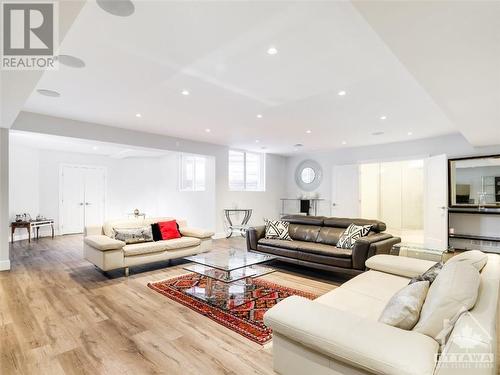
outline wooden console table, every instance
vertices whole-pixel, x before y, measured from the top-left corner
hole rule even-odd
[[[12,244],[14,241],[14,236],[15,230],[19,228],[19,229],[24,228],[28,230],[28,239],[31,243],[31,234],[33,229],[33,237],[37,239],[39,238],[39,231],[40,227],[46,227],[51,226],[51,231],[52,240],[54,237],[54,219],[45,219],[43,220],[34,220],[30,221],[12,222],[11,225],[11,238]],[[36,237],[35,234],[35,228],[36,230]]]

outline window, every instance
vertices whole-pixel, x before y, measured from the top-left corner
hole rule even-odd
[[[233,191],[265,191],[265,155],[263,154],[253,153],[241,151],[229,150],[229,189]]]
[[[182,154],[180,157],[180,191],[206,191],[206,158],[201,156],[187,155]]]

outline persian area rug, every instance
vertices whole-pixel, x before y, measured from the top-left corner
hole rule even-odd
[[[272,339],[272,330],[263,324],[263,317],[265,312],[282,300],[293,295],[298,295],[312,300],[318,295],[286,287],[259,279],[254,279],[255,290],[251,291],[246,300],[240,298],[236,304],[233,300],[218,298],[218,302],[224,300],[225,309],[206,302],[203,297],[199,298],[192,295],[194,291],[202,291],[199,296],[203,296],[206,285],[206,277],[195,274],[187,274],[182,276],[148,284],[148,287],[180,303],[205,316],[255,342],[264,345]]]

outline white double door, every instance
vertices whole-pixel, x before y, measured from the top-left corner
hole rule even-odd
[[[106,169],[102,167],[95,167],[65,165],[61,167],[61,182],[60,187],[61,191],[60,212],[60,216],[61,230],[62,234],[82,233],[85,226],[102,225],[104,220],[105,212]]]

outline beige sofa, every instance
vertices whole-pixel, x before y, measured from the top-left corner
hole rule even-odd
[[[129,273],[129,267],[155,262],[179,258],[200,253],[210,249],[211,239],[215,232],[194,228],[189,228],[185,220],[177,220],[182,238],[163,241],[130,244],[114,239],[114,228],[126,229],[147,226],[157,222],[172,220],[174,218],[163,217],[161,218],[141,218],[125,220],[113,220],[105,222],[103,226],[85,227],[84,248],[84,258],[102,270],[106,271],[123,268],[127,277]]]
[[[496,374],[496,327],[500,269],[500,255],[488,254],[488,262],[481,272],[478,298],[474,307],[468,313],[461,315],[439,357],[440,345],[431,337],[412,331],[407,331],[377,322],[380,315],[389,299],[409,282],[409,278],[419,275],[428,269],[434,262],[388,255],[377,255],[369,259],[366,264],[370,270],[354,278],[337,288],[313,301],[295,296],[285,299],[267,312],[264,318],[265,323],[273,329],[273,358],[275,372],[284,375],[368,374],[419,375],[433,374],[446,375],[472,374],[477,375]],[[477,358],[487,365],[472,364],[473,368],[456,368],[458,355],[464,360]],[[494,361],[488,364],[488,358]]]

